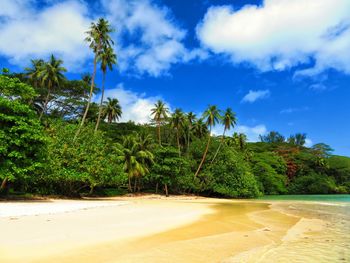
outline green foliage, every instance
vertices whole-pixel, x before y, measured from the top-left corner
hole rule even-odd
[[[72,143],[77,126],[73,124],[67,124],[63,122],[58,122],[52,124],[48,131],[50,137],[50,141],[47,154],[47,165],[45,174],[42,174],[40,183],[45,185],[45,189],[49,189],[55,193],[62,193],[68,195],[77,195],[83,190],[88,188],[92,191],[95,187],[102,186],[125,186],[127,177],[123,173],[121,165],[117,162],[116,157],[112,152],[112,145],[105,140],[101,132],[94,133],[93,125],[87,125],[82,131],[78,140],[74,143]]]
[[[337,191],[336,185],[333,178],[326,176],[328,175],[314,173],[310,173],[310,174],[303,176],[296,177],[291,183],[288,188],[290,194],[329,194],[336,193]]]
[[[330,175],[334,177],[337,183],[341,188],[338,192],[346,193],[344,192],[350,193],[350,159],[349,157],[339,156],[333,156],[328,159],[330,174]]]
[[[35,96],[36,94],[33,88],[27,84],[23,83],[17,78],[12,78],[2,75],[0,75],[0,96],[13,100],[15,99],[19,99],[23,102],[27,102]]]
[[[287,169],[286,164],[282,157],[270,152],[263,153],[257,153],[253,155],[252,162],[252,170],[255,176],[260,183],[260,190],[266,194],[282,194],[286,192],[286,184],[287,180],[286,171]]]
[[[5,78],[0,75],[2,93],[10,97],[14,96],[22,96],[12,100],[0,96],[0,179],[12,182],[21,181],[22,185],[26,185],[29,179],[42,164],[41,154],[43,153],[45,144],[45,136],[42,128],[35,114],[28,105],[23,104],[21,100],[34,93],[30,86],[20,84],[18,80]],[[27,90],[29,94],[21,94]]]
[[[193,175],[190,168],[189,162],[183,157],[179,157],[177,148],[172,147],[158,147],[154,150],[155,162],[152,167],[150,175],[148,179],[153,185],[157,184],[164,185],[168,186],[171,192],[178,193],[182,193],[191,191],[195,188],[194,184]]]
[[[266,135],[260,135],[260,138],[261,142],[272,143],[283,143],[285,141],[285,137],[279,133],[275,131],[272,131]]]
[[[260,195],[257,181],[253,174],[251,173],[249,165],[242,157],[240,154],[225,147],[223,147],[218,156],[213,164],[207,167],[203,172],[203,176],[207,177],[209,178],[203,178],[203,180],[209,180],[208,186],[208,190],[216,194],[228,197],[234,197],[247,198],[256,197]]]

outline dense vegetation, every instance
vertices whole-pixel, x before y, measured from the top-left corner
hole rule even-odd
[[[104,79],[108,69],[112,70],[116,62],[112,41],[109,34],[113,31],[106,20],[102,19],[91,25],[86,41],[94,54],[94,69],[92,75],[86,74],[79,80],[70,80],[65,77],[66,70],[62,61],[53,56],[47,61],[41,59],[33,60],[31,67],[20,73],[12,73],[5,68],[0,76],[0,194],[17,193],[53,194],[69,196],[92,195],[106,195],[120,193],[142,191],[172,193],[188,193],[229,197],[256,197],[263,194],[303,194],[350,193],[350,158],[332,155],[332,150],[328,145],[320,143],[309,148],[305,147],[306,134],[294,134],[287,139],[276,131],[260,137],[261,142],[248,143],[245,134],[226,135],[237,123],[235,113],[230,109],[221,112],[215,105],[209,106],[202,116],[197,117],[192,112],[186,113],[178,108],[172,113],[162,101],[158,101],[150,113],[152,120],[149,124],[117,123],[124,112],[116,98],[104,98]],[[101,90],[96,87],[95,78],[98,65],[103,75]],[[224,129],[222,136],[211,136],[212,128],[216,125],[222,125]],[[93,95],[101,91],[102,97],[99,104],[91,102]]]

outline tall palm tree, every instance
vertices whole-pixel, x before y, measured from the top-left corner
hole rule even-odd
[[[103,119],[107,118],[108,123],[112,123],[112,121],[118,121],[122,114],[122,110],[120,105],[118,99],[114,98],[115,99],[107,98],[107,102],[104,102],[104,103],[102,111],[102,115]]]
[[[50,60],[42,65],[38,75],[41,81],[41,85],[46,86],[47,90],[47,94],[43,105],[43,110],[41,111],[39,119],[41,119],[44,113],[46,112],[48,103],[51,95],[52,89],[56,87],[59,87],[61,82],[65,79],[63,72],[64,72],[68,71],[62,66],[63,62],[63,61],[54,57],[54,55],[51,55]]]
[[[186,117],[188,126],[187,133],[187,152],[189,152],[191,136],[191,132],[192,132],[193,125],[196,119],[196,115],[192,112],[188,112],[190,113],[187,113]]]
[[[211,162],[212,163],[213,163],[217,156],[217,155],[219,152],[225,139],[225,134],[227,130],[229,130],[235,126],[237,122],[236,115],[232,110],[231,108],[227,108],[224,114],[221,119],[222,124],[224,125],[224,129],[221,141],[217,150]]]
[[[185,118],[184,114],[181,109],[176,109],[174,113],[172,114],[170,122],[171,122],[172,127],[176,129],[176,136],[177,144],[178,148],[179,156],[181,156],[180,137],[180,132],[185,122]]]
[[[90,29],[86,32],[87,36],[85,40],[89,43],[89,48],[93,50],[94,55],[94,59],[93,74],[92,74],[90,90],[87,105],[82,119],[79,127],[77,130],[73,141],[75,141],[80,132],[81,129],[85,122],[86,117],[88,112],[91,101],[92,96],[94,89],[94,85],[96,73],[97,63],[102,50],[111,47],[114,43],[112,39],[110,34],[114,31],[107,20],[100,18],[97,23],[91,23]]]
[[[102,84],[102,88],[100,104],[97,122],[96,121],[95,132],[99,129],[98,128],[103,108],[104,93],[105,85],[105,77],[107,69],[108,67],[112,72],[113,68],[113,65],[117,64],[117,57],[114,51],[111,47],[106,47],[101,53],[97,60],[99,60],[101,64],[101,68],[103,75]]]
[[[128,174],[128,188],[130,192],[132,192],[131,181],[132,178],[135,177],[135,183],[134,192],[136,189],[136,181],[139,177],[144,175],[149,172],[149,166],[153,161],[153,155],[150,151],[146,150],[142,150],[139,142],[140,140],[134,135],[128,135],[123,138],[123,142],[120,148],[122,149],[117,149],[118,159],[124,163],[123,167],[124,171]]]
[[[151,109],[151,117],[152,115],[154,120],[157,124],[158,128],[158,140],[160,146],[161,144],[161,131],[160,133],[161,126],[161,122],[165,120],[168,116],[169,112],[169,110],[165,103],[160,100],[159,100],[155,103],[154,108]]]
[[[197,177],[206,158],[208,151],[211,139],[211,135],[212,127],[216,125],[219,121],[220,117],[220,110],[214,105],[212,105],[208,107],[208,108],[203,114],[202,118],[205,120],[207,126],[209,127],[209,131],[207,144],[201,161],[199,166],[195,174],[195,177]]]

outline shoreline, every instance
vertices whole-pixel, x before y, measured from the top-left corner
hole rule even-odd
[[[51,208],[69,204],[67,211],[58,211],[48,214],[38,208],[41,203],[30,203],[37,209],[36,214],[2,217],[0,209],[0,229],[3,229],[0,238],[0,262],[21,262],[24,254],[29,262],[88,262],[133,262],[169,262],[178,262],[179,258],[184,262],[252,262],[258,258],[264,258],[283,246],[306,238],[322,231],[327,225],[323,219],[306,217],[296,213],[287,206],[297,204],[292,201],[284,202],[265,200],[239,200],[219,199],[190,196],[175,196],[168,198],[154,195],[127,197],[77,201],[73,200],[50,200],[45,206]],[[28,206],[28,202],[19,204]],[[297,202],[302,207],[303,203]],[[0,203],[0,208],[5,204]],[[6,203],[11,206],[11,202]]]

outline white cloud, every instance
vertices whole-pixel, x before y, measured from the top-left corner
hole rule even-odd
[[[265,125],[261,124],[259,125],[258,125],[250,127],[251,126],[238,125],[234,130],[239,133],[243,133],[247,135],[248,141],[253,142],[259,141],[259,135],[263,135],[267,133],[267,129]]]
[[[133,121],[136,123],[142,123],[140,124],[148,123],[151,119],[151,115],[150,117],[151,110],[154,106],[157,100],[161,99],[161,97],[147,97],[146,94],[133,92],[124,88],[123,84],[119,84],[115,89],[109,89],[105,91],[105,99],[109,97],[112,98],[117,98],[122,108],[122,118],[118,121],[123,122]],[[93,101],[99,103],[101,97],[99,95],[94,97]],[[166,105],[169,107],[169,104]]]
[[[297,112],[306,111],[310,110],[309,109],[309,107],[301,107],[299,108],[290,108],[282,109],[280,112],[280,114],[289,114]]]
[[[350,74],[350,0],[264,0],[261,6],[247,5],[238,10],[231,6],[218,6],[210,7],[202,21],[196,27],[197,36],[203,46],[215,53],[228,55],[233,63],[248,62],[263,71],[276,70],[284,70],[302,64],[315,62],[314,66],[310,68],[296,73],[300,75],[312,75],[320,73],[326,69],[331,68]]]
[[[310,84],[309,89],[314,91],[321,92],[327,90],[327,88],[324,84],[320,83],[316,83],[311,85]]]
[[[171,12],[168,8],[159,6],[150,0],[133,0],[129,1],[123,0],[102,0],[102,3],[107,13],[108,18],[117,29],[115,36],[118,50],[120,54],[119,57],[119,65],[122,71],[132,70],[139,74],[148,74],[156,77],[167,73],[171,66],[178,63],[185,63],[195,59],[204,59],[208,55],[205,51],[198,49],[190,50],[185,47],[183,43],[187,33],[186,30],[182,29],[174,20]],[[122,40],[126,38],[133,39],[132,44]]]
[[[53,53],[63,59],[67,67],[71,70],[78,70],[86,59],[90,56],[90,52],[84,42],[84,33],[88,28],[90,21],[87,14],[88,10],[86,5],[80,1],[65,1],[57,2],[49,6],[38,10],[31,0],[16,1],[8,0],[0,0],[0,54],[8,58],[14,64],[22,66],[28,64],[30,59],[35,58],[46,58]]]
[[[307,147],[311,147],[313,144],[312,140],[307,138],[306,140],[305,138],[305,146]]]
[[[243,97],[241,102],[247,102],[252,103],[256,101],[257,100],[265,99],[269,97],[270,95],[270,91],[268,90],[260,90],[252,91],[254,90],[249,90],[249,92]]]
[[[35,0],[0,0],[0,55],[5,56],[12,63],[23,67],[28,64],[31,58],[46,58],[53,53],[63,59],[67,68],[71,71],[86,71],[83,66],[93,54],[84,41],[86,32],[92,21],[96,20],[97,16],[107,17],[116,31],[113,36],[116,43],[116,50],[118,57],[119,69],[128,73],[132,72],[138,75],[147,74],[157,77],[163,74],[167,74],[172,65],[179,63],[186,63],[192,60],[206,58],[207,52],[200,49],[186,49],[184,42],[187,32],[174,21],[171,10],[166,7],[158,5],[151,0],[99,0],[89,6],[89,2],[85,0],[46,0],[44,5],[40,7]]]

